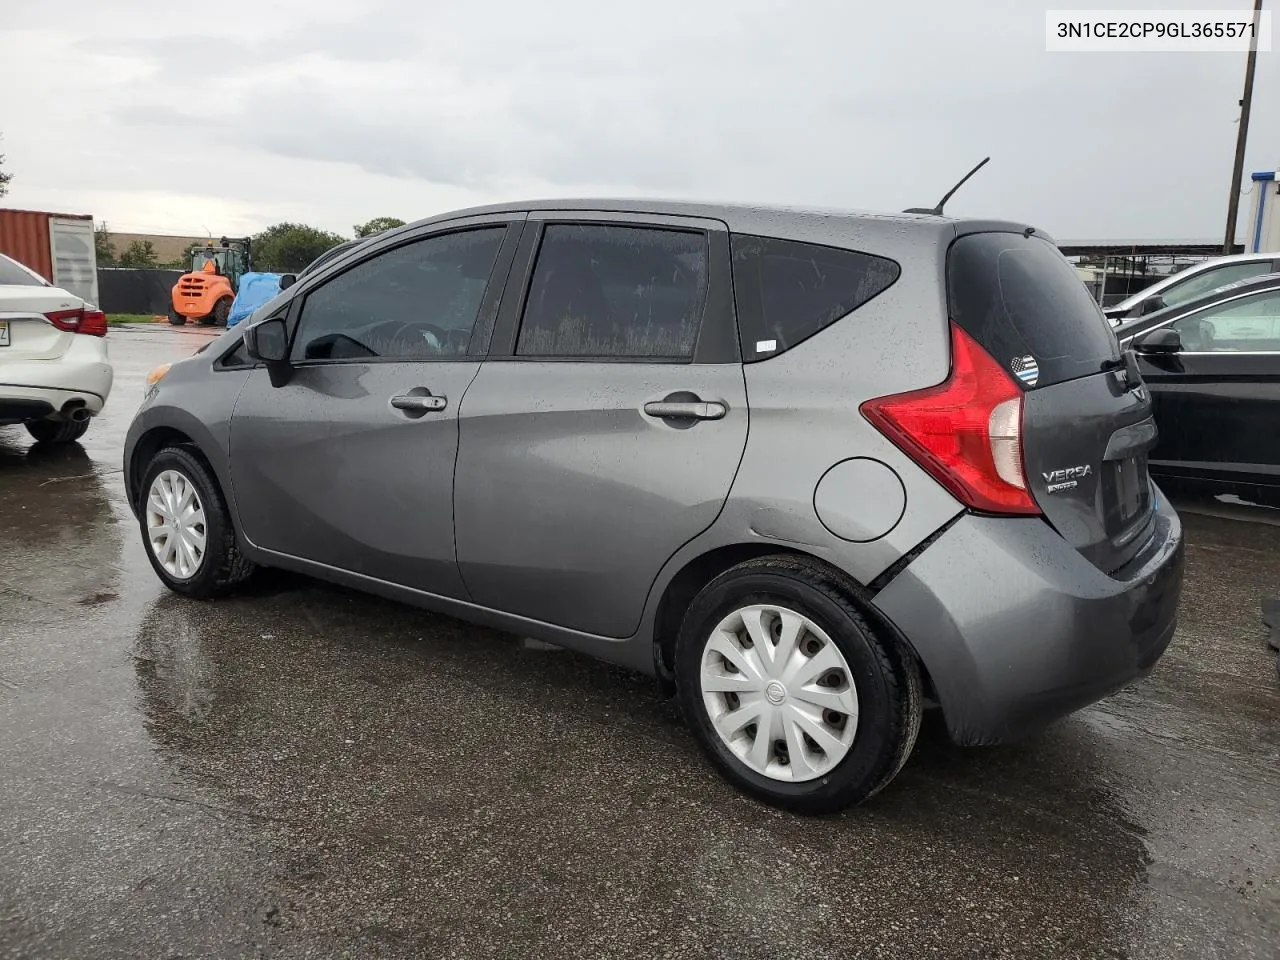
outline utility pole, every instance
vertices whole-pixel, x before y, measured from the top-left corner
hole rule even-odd
[[[1253,33],[1248,54],[1240,116],[1223,251],[1224,255],[1232,253],[1234,248],[1245,152],[1248,131],[1256,65],[1257,39],[1263,0],[1255,0],[1253,15]]]

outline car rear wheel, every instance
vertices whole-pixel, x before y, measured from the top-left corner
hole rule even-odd
[[[204,462],[187,447],[167,447],[156,454],[145,470],[138,513],[142,536],[149,560],[160,579],[173,591],[197,599],[206,599],[227,591],[250,576],[256,567],[240,553],[228,512],[216,480]]]
[[[681,705],[705,754],[728,781],[768,803],[803,813],[828,813],[862,802],[888,784],[906,762],[918,734],[922,706],[920,673],[913,657],[892,638],[875,629],[851,598],[847,585],[823,566],[803,558],[776,556],[745,562],[716,578],[696,596],[685,617],[676,650],[676,673]]]
[[[42,420],[30,421],[25,424],[27,430],[37,443],[61,444],[75,441],[84,435],[89,426],[89,419],[79,421],[73,420]]]

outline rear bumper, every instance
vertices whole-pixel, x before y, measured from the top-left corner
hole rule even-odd
[[[1155,534],[1130,565],[1110,577],[1087,562],[1042,520],[964,516],[876,596],[875,605],[897,627],[919,655],[933,682],[953,740],[963,744],[987,744],[1016,739],[1118,690],[1153,667],[1173,637],[1183,574],[1182,528],[1179,518],[1163,496],[1157,494]]]
[[[214,284],[201,277],[201,283],[197,286],[184,285],[181,279],[171,292],[171,302],[174,312],[190,319],[202,318],[212,314],[218,302],[223,299],[233,297],[233,293],[229,284],[225,281]]]
[[[103,338],[82,335],[74,337],[66,352],[59,359],[6,362],[0,355],[0,401],[29,401],[48,404],[55,413],[71,401],[81,404],[93,415],[101,411],[110,393],[113,381],[113,371],[108,359],[107,346]]]

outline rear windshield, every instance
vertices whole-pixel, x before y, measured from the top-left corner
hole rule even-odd
[[[18,264],[6,257],[0,256],[0,285],[46,286],[47,282]]]
[[[1109,324],[1073,268],[1054,245],[1034,235],[1001,232],[965,235],[952,244],[946,261],[950,317],[1028,389],[1099,373],[1105,361],[1119,359],[1119,348]]]

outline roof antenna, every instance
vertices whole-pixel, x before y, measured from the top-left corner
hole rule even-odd
[[[943,209],[946,203],[957,191],[967,181],[979,170],[988,163],[991,157],[985,158],[972,169],[948,192],[942,198],[934,208],[908,208],[902,212],[906,213],[925,214],[939,216],[943,215]]]

